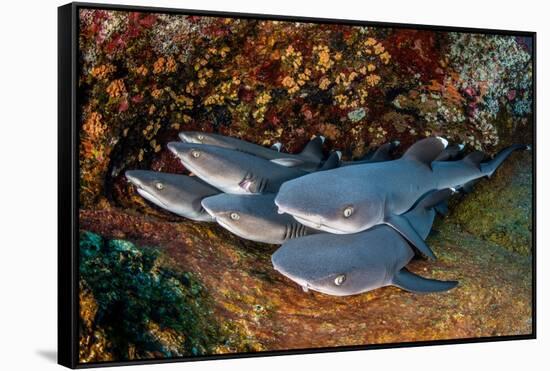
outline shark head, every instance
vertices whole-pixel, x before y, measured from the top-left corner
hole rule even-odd
[[[384,212],[384,202],[379,194],[367,193],[358,188],[353,179],[346,178],[345,173],[350,167],[314,173],[283,183],[275,199],[276,204],[280,213],[286,213],[291,215],[299,222],[311,228],[337,234],[357,233],[381,222]]]
[[[179,137],[182,141],[186,143],[203,144],[213,145],[222,147],[227,148],[233,148],[234,146],[231,142],[235,139],[228,137],[212,133],[197,132],[189,131],[184,132],[180,132]]]
[[[330,295],[341,296],[353,295],[378,288],[389,284],[386,259],[379,259],[364,252],[371,247],[355,241],[357,235],[350,235],[338,236],[331,234],[316,234],[297,239],[293,239],[286,242],[272,255],[273,268],[302,287],[306,291],[311,290]]]
[[[202,209],[201,200],[205,197],[210,196],[218,193],[218,191],[195,178],[183,175],[173,174],[143,170],[130,170],[125,173],[126,179],[135,186],[138,194],[147,200],[156,205],[175,214],[195,220],[207,221],[213,219]]]
[[[212,145],[177,142],[170,142],[168,147],[180,160],[184,166],[203,180],[215,187],[227,193],[245,194],[249,193],[239,185],[248,174],[251,167],[251,162],[255,157],[244,153]]]
[[[274,195],[270,194],[256,195],[219,194],[218,195],[206,198],[202,201],[202,206],[222,227],[239,236],[246,239],[260,242],[273,243],[282,240],[285,230],[286,224],[294,221],[289,215],[279,215],[273,202]]]

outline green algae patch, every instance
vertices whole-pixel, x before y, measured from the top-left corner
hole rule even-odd
[[[465,230],[485,240],[493,242],[508,250],[527,255],[532,252],[532,162],[530,153],[516,153],[498,170],[491,179],[485,179],[476,184],[472,193],[454,201],[449,221],[459,224]]]
[[[80,264],[81,362],[89,362],[116,359],[136,359],[201,355],[214,353],[217,346],[225,343],[223,333],[212,317],[208,295],[194,273],[182,271],[164,254],[158,249],[149,247],[139,247],[128,241],[115,239],[107,240],[92,232],[82,232],[80,238]]]

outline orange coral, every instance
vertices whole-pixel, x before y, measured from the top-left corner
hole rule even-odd
[[[115,71],[116,71],[116,67],[114,65],[110,64],[104,64],[95,67],[91,69],[90,74],[95,78],[102,80],[106,78]]]
[[[126,93],[126,90],[125,85],[122,79],[119,79],[112,81],[109,85],[106,90],[109,95],[111,98],[115,98],[120,97]]]

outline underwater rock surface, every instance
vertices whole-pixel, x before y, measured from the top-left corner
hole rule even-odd
[[[136,246],[163,246],[159,250],[181,269],[192,274],[204,289],[204,293],[212,307],[212,313],[202,312],[222,330],[231,328],[231,335],[209,338],[214,353],[229,351],[252,351],[384,343],[522,334],[531,333],[531,257],[520,255],[482,237],[470,233],[453,223],[454,211],[447,219],[437,221],[428,242],[439,258],[434,263],[416,259],[409,266],[412,272],[443,280],[460,280],[459,286],[450,292],[441,294],[415,295],[390,286],[361,295],[342,298],[329,296],[314,292],[304,293],[299,286],[276,273],[271,266],[270,257],[277,247],[242,240],[214,224],[188,222],[180,223],[167,221],[155,216],[143,216],[114,208],[96,211],[81,210],[81,227],[107,237],[134,241],[137,251],[144,249]],[[474,198],[463,200],[463,204],[475,202]]]

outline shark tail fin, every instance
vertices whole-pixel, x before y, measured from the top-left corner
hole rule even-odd
[[[531,150],[531,146],[525,145],[515,144],[505,148],[495,155],[493,159],[486,162],[480,164],[480,168],[483,174],[489,177],[493,175],[493,174],[512,153],[517,150]]]
[[[300,154],[308,158],[318,160],[320,161],[323,157],[322,147],[325,140],[324,136],[317,136],[309,141],[304,148]]]
[[[410,272],[405,268],[403,268],[395,274],[392,281],[392,285],[396,286],[404,290],[415,293],[422,294],[447,291],[457,286],[458,281],[443,281],[425,278]]]
[[[402,157],[404,159],[408,159],[415,160],[424,164],[431,168],[431,164],[441,153],[448,145],[448,141],[443,138],[439,137],[431,137],[420,140],[414,144],[406,151]]]

